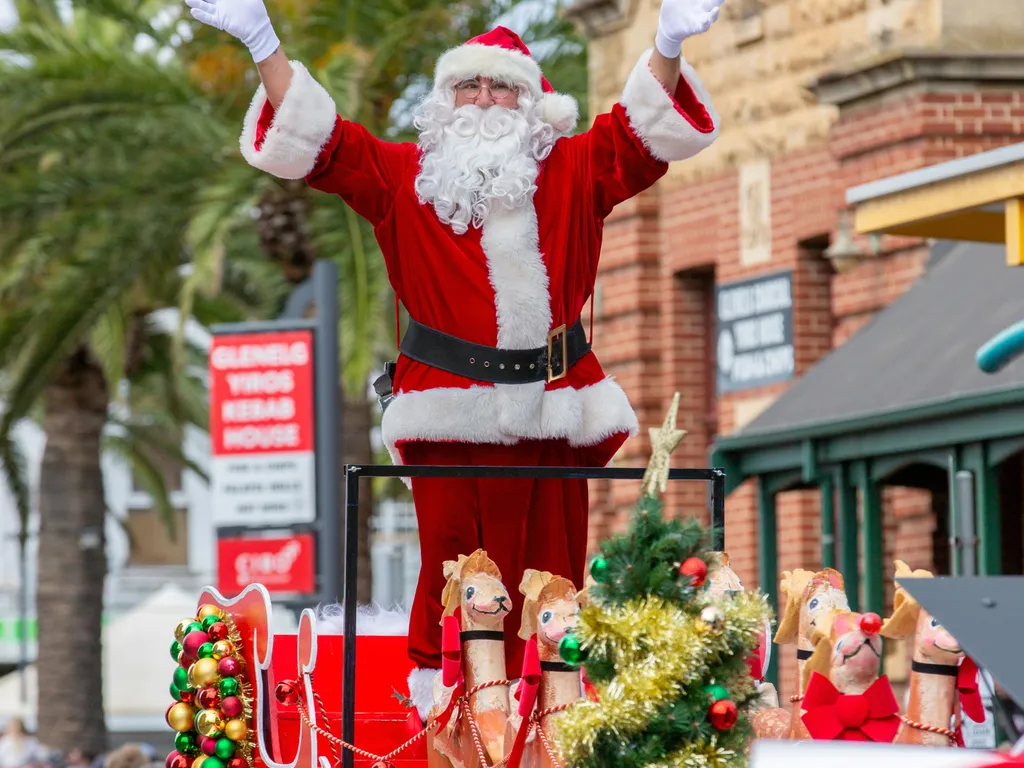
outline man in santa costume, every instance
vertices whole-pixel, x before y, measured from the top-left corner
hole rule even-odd
[[[683,39],[706,31],[717,18],[722,0],[663,0],[654,46],[640,57],[617,104],[587,131],[572,136],[579,114],[573,98],[554,92],[518,35],[502,26],[444,53],[436,65],[433,89],[415,113],[419,143],[389,143],[337,115],[333,99],[300,62],[287,60],[262,0],[186,0],[194,18],[234,35],[249,48],[263,80],[244,121],[240,150],[250,164],[283,179],[305,179],[313,188],[338,195],[373,224],[392,286],[412,319],[393,376],[394,395],[382,418],[382,435],[395,462],[409,464],[604,466],[639,425],[622,388],[604,373],[587,340],[580,315],[595,286],[604,220],[616,205],[647,189],[666,173],[669,162],[690,158],[714,142],[720,126],[706,91],[680,53]],[[526,567],[566,575],[583,587],[588,528],[587,484],[584,480],[415,479],[411,484],[420,528],[422,568],[410,619],[409,653],[418,668],[410,679],[411,693],[422,714],[429,705],[433,671],[441,667],[442,562],[483,547],[498,566],[513,595]],[[508,676],[517,677],[522,653],[517,605],[506,619]]]

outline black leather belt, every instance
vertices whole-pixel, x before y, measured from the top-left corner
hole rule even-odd
[[[466,378],[498,384],[520,384],[563,379],[574,365],[591,351],[591,344],[587,341],[582,322],[579,318],[570,329],[563,325],[549,331],[547,347],[521,350],[506,350],[470,342],[430,328],[411,319],[400,347],[401,353],[410,359]]]

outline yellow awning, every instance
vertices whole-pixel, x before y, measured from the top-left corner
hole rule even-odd
[[[855,230],[862,234],[881,234],[1005,244],[1008,265],[1024,266],[1024,142],[891,177],[849,189],[846,203],[855,207]]]

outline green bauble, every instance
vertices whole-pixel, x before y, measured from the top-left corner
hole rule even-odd
[[[215,624],[223,620],[220,616],[216,615],[209,615],[202,619],[201,623],[203,631],[208,632],[210,628]]]
[[[173,675],[173,685],[179,689],[179,691],[188,689],[189,685],[188,678],[188,671],[183,667],[179,666],[175,668]]]
[[[226,764],[223,760],[216,756],[208,756],[203,762],[203,766],[209,766],[209,768],[226,768]]]
[[[175,738],[175,747],[177,751],[186,756],[194,756],[198,755],[200,751],[198,746],[195,732],[189,731],[190,732],[178,733]]]
[[[186,629],[185,637],[189,634],[194,631],[203,631],[203,627],[201,623],[197,621],[189,623]]]
[[[716,684],[709,685],[704,688],[705,691],[713,701],[726,700],[730,698],[728,691],[724,686]]]
[[[590,575],[599,583],[605,583],[608,569],[608,563],[606,559],[600,556],[596,556],[591,562],[590,567]]]
[[[182,645],[176,640],[171,643],[170,649],[170,654],[173,661],[177,662],[180,654],[182,650]]]
[[[237,679],[232,677],[224,677],[219,684],[219,690],[222,698],[225,698],[237,695],[240,687]]]
[[[176,701],[181,701],[181,692],[176,685],[172,682],[169,688],[170,693],[172,697]]]
[[[222,760],[226,761],[231,759],[234,755],[236,748],[235,743],[230,739],[226,737],[221,737],[216,741],[215,748],[215,755]]]
[[[584,655],[582,650],[580,641],[575,635],[570,633],[565,635],[559,643],[559,652],[560,656],[565,663],[574,666],[578,666],[582,660]]]
[[[212,657],[213,653],[213,643],[208,642],[201,644],[197,652],[199,658],[203,659]]]

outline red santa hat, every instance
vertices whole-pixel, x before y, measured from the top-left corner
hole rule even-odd
[[[572,96],[555,92],[525,44],[516,33],[505,27],[500,26],[446,52],[438,60],[433,87],[438,90],[446,90],[462,80],[478,76],[504,80],[527,87],[540,108],[541,118],[560,132],[571,132],[578,121],[578,104]]]

